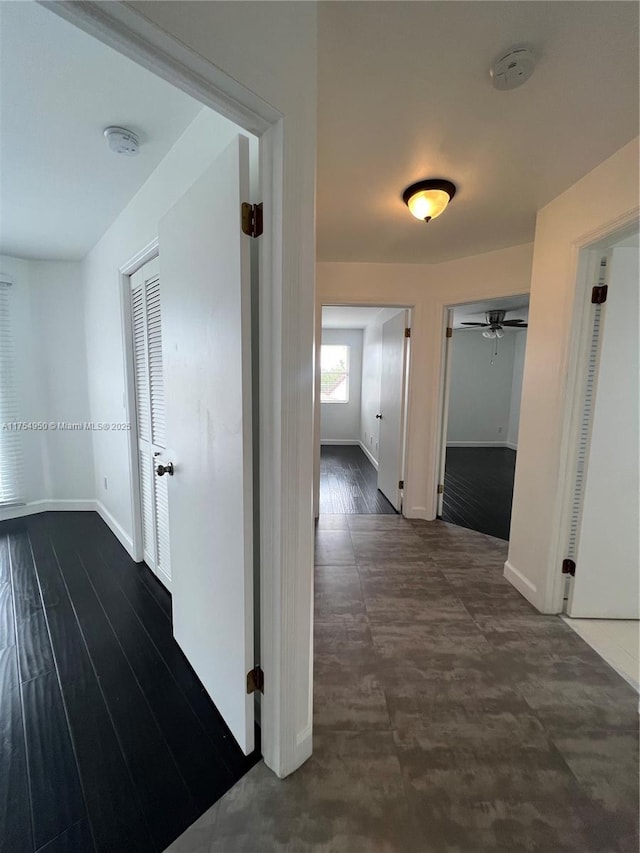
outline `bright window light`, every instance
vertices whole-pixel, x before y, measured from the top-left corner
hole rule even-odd
[[[349,345],[323,345],[321,347],[321,403],[348,403],[349,399]]]

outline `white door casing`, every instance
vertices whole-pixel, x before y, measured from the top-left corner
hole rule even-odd
[[[407,349],[407,340],[405,333],[408,312],[404,310],[385,322],[382,329],[382,354],[380,408],[380,424],[378,458],[378,488],[392,504],[397,511],[401,510],[402,493],[398,483],[403,477],[404,428],[405,402],[405,373]]]
[[[140,479],[140,493],[143,551],[145,561],[160,580],[170,589],[171,585],[168,516],[168,491],[166,481],[154,476],[155,463],[161,459],[165,449],[165,403],[162,356],[161,311],[161,285],[159,275],[159,262],[157,257],[139,268],[130,278],[132,347],[135,384],[138,463]]]
[[[250,276],[250,238],[241,232],[241,203],[249,194],[249,141],[240,135],[160,221],[159,238],[163,301],[162,329],[166,396],[167,460],[174,463],[174,474],[169,480],[169,520],[173,582],[173,628],[175,637],[245,754],[254,749],[254,697],[246,693],[247,674],[253,667],[253,579]]]
[[[576,574],[571,584],[567,611],[570,617],[640,619],[638,530],[640,484],[638,458],[638,418],[640,375],[638,360],[639,331],[638,314],[638,248],[614,248],[611,256],[607,300],[601,308],[599,354],[590,428],[591,434],[586,454],[580,523],[577,536]]]
[[[441,517],[443,513],[444,497],[444,486],[445,478],[448,422],[450,390],[451,386],[452,336],[448,331],[453,329],[454,314],[452,309],[446,309],[446,329],[443,341],[443,375],[441,409],[442,413],[440,443],[439,478],[437,498],[437,516]]]

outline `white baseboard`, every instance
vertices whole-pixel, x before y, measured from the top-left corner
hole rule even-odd
[[[537,587],[507,560],[504,565],[504,570],[503,575],[523,596],[535,606],[538,607],[537,600]]]
[[[118,539],[123,546],[134,560],[136,560],[133,549],[133,543],[131,538],[104,505],[99,501],[95,501],[95,509],[103,520]]]
[[[454,448],[457,447],[509,447],[508,443],[504,441],[448,441],[446,446]]]
[[[515,451],[517,451],[517,443],[507,441],[505,444],[506,447]]]
[[[321,445],[333,446],[348,445],[359,445],[360,443],[358,439],[321,439]]]
[[[367,448],[361,440],[358,443],[360,447],[367,457],[375,469],[378,470],[378,462],[372,454]]]
[[[79,500],[46,500],[31,501],[25,504],[0,509],[0,520],[6,520],[18,518],[34,514],[53,511],[96,511],[96,501],[91,499]]]

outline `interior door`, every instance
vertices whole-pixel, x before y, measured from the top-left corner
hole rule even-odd
[[[169,522],[173,585],[173,634],[244,752],[254,749],[254,697],[247,694],[247,674],[253,667],[253,581],[250,275],[250,237],[241,233],[241,204],[249,195],[249,141],[240,135],[161,220],[159,228],[160,266],[163,300],[162,326],[166,404],[167,453],[164,464],[173,463],[173,475],[165,474],[169,488]]]
[[[635,619],[640,618],[639,595],[639,503],[640,485],[638,455],[639,432],[638,421],[640,377],[638,353],[639,349],[638,247],[623,247],[612,250],[607,301],[602,305],[600,348],[590,439],[587,455],[582,507],[576,558],[576,573],[571,585],[567,612],[572,617]]]
[[[398,484],[403,477],[405,387],[405,369],[407,353],[407,338],[404,333],[408,322],[407,311],[401,311],[382,325],[382,347],[379,442],[378,457],[378,488],[390,502],[397,511],[401,510],[401,490]]]

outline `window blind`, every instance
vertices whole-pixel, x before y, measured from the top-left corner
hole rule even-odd
[[[24,470],[23,435],[17,424],[20,418],[16,364],[13,303],[14,295],[12,283],[3,278],[0,282],[0,506],[24,503]]]

